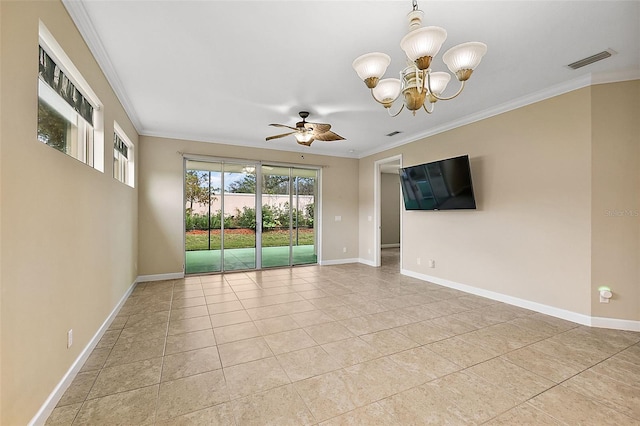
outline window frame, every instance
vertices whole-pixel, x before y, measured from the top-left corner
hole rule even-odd
[[[114,144],[113,149],[113,158],[114,164],[112,168],[113,170],[113,178],[127,185],[132,188],[135,188],[135,146],[119,124],[114,121],[114,136],[113,140]],[[126,145],[128,153],[126,157],[115,148],[115,140],[116,136]],[[122,180],[120,176],[116,176],[116,161],[122,161],[126,160],[124,164],[118,168],[122,172],[123,176]]]
[[[78,126],[77,133],[84,146],[77,146],[78,141],[72,141],[76,146],[77,155],[58,150],[86,164],[99,171],[104,173],[104,112],[103,105],[95,93],[42,21],[39,21],[39,45],[51,58],[93,108],[93,132],[89,130],[91,125],[52,88],[38,76],[38,103],[44,102],[58,113],[67,119],[72,115],[76,117],[75,124],[73,119],[69,120],[70,124]]]

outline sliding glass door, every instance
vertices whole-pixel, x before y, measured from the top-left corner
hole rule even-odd
[[[316,218],[315,214],[317,179],[317,170],[300,168],[262,165],[262,268],[317,263],[317,250],[315,226]]]
[[[224,189],[222,195],[224,216],[223,227],[223,249],[222,254],[224,271],[256,269],[256,193],[255,189],[256,179],[256,164],[234,164],[224,163],[223,185]]]
[[[220,192],[222,177],[222,163],[211,163],[187,161],[184,186],[185,200],[185,268],[186,274],[217,272],[222,271],[221,243],[222,227],[220,212],[221,201]]]
[[[317,262],[316,213],[317,169],[311,169],[232,161],[217,161],[185,160],[185,273],[192,274],[290,266]]]
[[[291,264],[296,265],[317,263],[317,252],[316,213],[317,170],[309,169],[294,168],[291,170],[292,176],[292,204],[293,208],[292,225]]]
[[[275,267],[290,266],[290,249],[291,243],[290,224],[291,220],[290,197],[290,175],[289,168],[277,167],[265,165],[262,169],[262,252],[262,267]]]

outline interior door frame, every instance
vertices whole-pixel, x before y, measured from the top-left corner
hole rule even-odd
[[[384,164],[395,163],[402,167],[403,162],[402,154],[397,155],[378,160],[374,162],[374,209],[373,226],[374,255],[373,266],[376,267],[381,267],[381,176],[382,172],[381,169]],[[400,219],[400,247],[402,248],[402,237],[403,233],[402,214],[401,210]],[[402,269],[402,250],[400,252],[400,266]]]

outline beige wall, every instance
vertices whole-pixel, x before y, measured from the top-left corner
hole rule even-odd
[[[404,212],[403,256],[405,269],[588,315],[640,321],[640,220],[634,213],[640,210],[639,81],[582,89],[372,156],[358,160],[267,150],[251,149],[217,144],[137,136],[132,125],[59,0],[0,2],[0,85],[2,90],[0,128],[0,424],[26,424],[36,413],[138,275],[182,272],[184,255],[183,238],[182,159],[177,151],[214,156],[322,166],[322,236],[324,261],[358,258],[373,261],[373,186],[373,161],[402,153],[404,166],[469,153],[478,203],[477,211],[441,212]],[[36,141],[38,21],[43,21],[104,104],[105,173],[98,172]],[[135,190],[111,178],[111,138],[115,119],[136,146],[138,179]],[[612,286],[615,296],[610,305],[599,305],[595,291],[603,283]],[[416,257],[436,260],[436,269],[416,264]],[[66,331],[74,329],[74,346],[66,349]],[[608,216],[605,211],[630,211],[630,215]]]
[[[2,376],[2,367],[3,363],[2,358],[2,306],[3,302],[2,291],[2,246],[1,241],[3,241],[2,232],[3,227],[2,224],[2,185],[0,180],[0,422],[2,422],[3,414],[3,409]],[[0,94],[2,93],[4,60],[3,50],[3,37],[1,29],[2,23],[2,6],[0,3]],[[0,179],[2,178],[2,163],[3,165],[2,154],[3,133],[2,129],[3,123],[1,117],[0,119]],[[0,100],[0,116],[3,117],[3,102]]]
[[[404,167],[469,153],[478,209],[473,211],[403,211],[403,269],[586,314],[590,311],[590,296],[581,290],[590,283],[590,149],[589,138],[590,90],[584,89],[551,99],[456,129],[360,160],[361,179],[370,174],[375,160],[402,153]],[[360,194],[361,201],[373,197],[366,182]],[[371,244],[373,230],[359,232],[368,238],[363,245]],[[436,269],[427,268],[429,258],[436,261]],[[424,261],[417,266],[417,257]]]
[[[591,288],[592,312],[594,316],[640,320],[640,123],[640,80],[617,84],[597,85],[592,87],[592,181],[593,193],[592,216],[592,284]],[[597,289],[601,286],[609,286],[615,294],[609,305],[600,303]]]
[[[381,244],[400,244],[400,186],[398,174],[382,173],[381,178]]]
[[[322,228],[322,261],[337,261],[358,257],[358,160],[305,154],[303,159],[300,153],[250,148],[219,144],[141,136],[140,144],[139,180],[140,184],[139,219],[140,240],[139,251],[139,275],[152,275],[182,272],[184,260],[183,187],[183,160],[179,152],[192,154],[296,164],[300,165],[321,166]],[[335,222],[335,216],[341,216],[341,221]],[[347,252],[343,253],[343,247],[347,247]]]
[[[3,302],[2,289],[2,246],[1,242],[3,241],[2,224],[2,185],[0,180],[0,421],[2,423],[3,413],[2,404],[3,406],[2,377],[3,366],[2,353],[2,306]],[[0,2],[0,94],[2,93],[4,60],[3,36],[2,27],[2,6]],[[3,147],[3,130],[2,132],[3,121],[1,117],[3,117],[3,102],[0,101],[0,179],[2,178],[2,166],[3,162],[2,157]]]
[[[638,299],[638,217],[624,218],[618,222],[618,234],[610,233],[611,218],[602,218],[604,207],[613,204],[638,209],[638,88],[638,81],[581,89],[362,159],[360,163],[360,252],[362,258],[373,260],[368,252],[373,242],[373,228],[366,215],[373,215],[373,187],[371,180],[374,160],[403,154],[403,167],[469,153],[478,208],[474,211],[403,212],[403,268],[412,272],[435,277],[585,315],[599,315],[611,318],[639,320]],[[619,298],[604,310],[593,301],[603,273],[614,280],[613,288],[620,290]],[[592,264],[592,253],[620,243],[612,255],[602,256]],[[427,266],[429,258],[435,260],[437,266],[433,270]],[[613,169],[619,170],[613,176],[609,174]]]
[[[2,88],[0,134],[1,141],[0,180],[2,198],[0,206],[1,253],[0,265],[1,303],[1,425],[26,424],[36,413],[95,334],[136,278],[137,242],[137,191],[113,179],[111,171],[113,121],[117,120],[135,145],[137,134],[63,6],[59,1],[36,2],[28,1],[13,2],[1,1],[0,5],[2,56],[0,84]],[[45,24],[104,104],[105,173],[101,173],[37,141],[38,20]],[[66,349],[66,332],[73,328],[74,344]]]

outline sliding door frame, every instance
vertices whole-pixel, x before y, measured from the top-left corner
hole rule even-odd
[[[314,202],[314,248],[316,252],[316,264],[321,264],[322,246],[321,233],[322,223],[322,199],[321,194],[322,166],[235,158],[210,156],[196,154],[180,153],[183,158],[183,191],[182,214],[182,245],[184,253],[183,258],[183,273],[186,273],[186,208],[186,181],[187,161],[196,161],[222,164],[221,177],[221,185],[222,191],[221,200],[221,271],[209,273],[240,272],[238,271],[224,271],[224,164],[239,164],[255,166],[256,182],[255,205],[256,222],[255,239],[255,268],[247,270],[264,270],[262,263],[262,166],[286,167],[290,169],[289,174],[289,263],[288,267],[293,267],[293,239],[292,229],[293,223],[293,183],[291,179],[293,169],[299,169],[316,170],[316,176]]]

